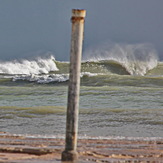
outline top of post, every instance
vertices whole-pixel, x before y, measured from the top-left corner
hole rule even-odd
[[[72,17],[81,18],[85,18],[86,14],[86,10],[80,9],[72,9]]]

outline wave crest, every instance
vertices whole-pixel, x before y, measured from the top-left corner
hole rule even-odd
[[[157,66],[158,62],[158,56],[156,50],[149,44],[105,44],[97,48],[90,49],[85,52],[85,60],[93,61],[106,60],[112,60],[117,62],[123,66],[131,75],[144,75],[150,70]]]
[[[51,56],[46,59],[40,58],[38,58],[34,60],[25,60],[19,61],[17,60],[5,62],[1,62],[0,65],[0,73],[3,74],[28,74],[26,75],[35,74],[46,74],[50,72],[51,71],[58,71],[58,69],[54,61],[56,59],[52,56]]]

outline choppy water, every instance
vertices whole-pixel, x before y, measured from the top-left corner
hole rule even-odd
[[[79,130],[79,135],[96,136],[117,136],[140,137],[159,137],[163,136],[163,67],[163,62],[156,63],[154,59],[153,67],[151,67],[151,61],[147,62],[132,62],[132,64],[127,64],[121,63],[116,60],[94,60],[82,62],[81,84],[80,101]],[[0,125],[1,131],[4,131],[19,134],[38,134],[63,135],[65,132],[65,124],[67,99],[68,71],[69,63],[56,61],[52,57],[47,59],[39,59],[31,61],[21,61],[1,62],[0,71]]]

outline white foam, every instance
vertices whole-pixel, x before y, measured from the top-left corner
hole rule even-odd
[[[42,75],[44,74],[41,75],[33,74],[31,75],[18,75],[14,76],[12,80],[15,81],[21,80],[26,81],[34,82],[38,83],[43,84],[54,82],[64,82],[68,80],[69,79],[69,75],[67,74],[49,74],[51,75],[47,74]]]
[[[25,81],[34,82],[42,84],[45,84],[55,82],[64,82],[69,80],[69,74],[44,74],[38,75],[40,74],[34,74],[28,75],[22,74],[24,75],[18,75],[12,76],[12,81],[16,81],[20,80]],[[94,73],[86,72],[82,72],[80,75],[81,79],[84,75],[85,76],[91,77],[99,75],[104,75],[101,73]]]
[[[51,71],[57,71],[58,69],[55,63],[54,62],[55,58],[52,56],[49,57],[45,59],[41,58],[38,58],[34,60],[27,60],[17,61],[17,60],[5,62],[1,62],[0,65],[0,73],[3,74],[35,74],[46,74],[50,72]]]
[[[80,139],[84,139],[99,140],[129,140],[133,141],[132,140],[134,141],[138,140],[145,141],[157,141],[161,140],[162,142],[163,138],[163,137],[132,137],[116,136],[95,136],[79,135],[78,138]],[[36,135],[32,134],[34,135],[28,134],[15,134],[4,133],[0,134],[0,135],[5,136],[5,135],[19,137],[19,136],[21,137],[38,139],[36,138],[48,139],[46,138],[59,139],[65,139],[65,135],[45,135],[47,134],[43,135],[37,134]]]
[[[158,62],[158,59],[156,50],[149,44],[105,44],[101,46],[100,47],[92,48],[86,51],[85,54],[85,60],[93,61],[106,60],[111,60],[115,61],[119,63],[124,67],[125,67],[128,72],[132,75],[144,75],[150,70],[157,66]]]
[[[86,72],[82,72],[80,76],[81,77],[86,76],[91,77],[101,75],[105,75],[102,73],[94,73]]]

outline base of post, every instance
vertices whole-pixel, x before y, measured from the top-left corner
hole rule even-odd
[[[74,151],[66,151],[66,150],[62,152],[62,161],[73,161],[71,162],[76,163],[78,159],[78,152]]]

